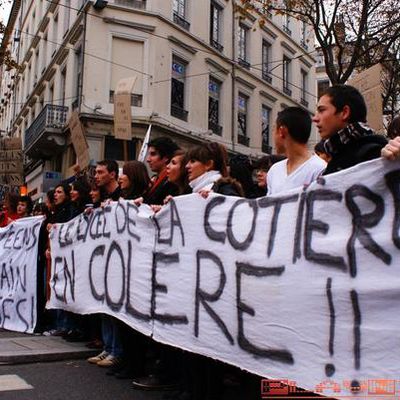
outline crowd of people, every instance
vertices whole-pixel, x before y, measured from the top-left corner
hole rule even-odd
[[[68,341],[87,341],[89,347],[99,348],[99,354],[88,359],[89,363],[106,368],[108,374],[120,378],[132,378],[135,389],[181,389],[164,396],[171,399],[221,399],[224,388],[223,382],[240,382],[259,393],[258,380],[249,374],[241,373],[218,362],[171,348],[154,342],[112,317],[105,315],[82,316],[61,310],[45,311],[45,304],[50,292],[49,288],[51,252],[47,235],[53,224],[66,222],[83,212],[89,212],[107,202],[121,199],[132,200],[136,205],[149,204],[156,213],[173,197],[193,193],[206,197],[210,192],[253,199],[267,195],[273,195],[309,184],[317,178],[381,156],[391,159],[400,158],[400,119],[395,117],[388,131],[390,142],[382,135],[375,134],[366,124],[367,109],[363,97],[355,88],[343,84],[330,87],[319,100],[314,117],[300,107],[289,107],[279,112],[274,133],[275,148],[280,155],[270,155],[253,162],[246,156],[236,155],[229,158],[225,147],[217,143],[203,143],[187,150],[181,149],[169,137],[160,137],[150,140],[146,162],[126,161],[120,174],[118,163],[113,160],[104,160],[97,163],[93,180],[81,173],[71,184],[61,183],[48,193],[44,203],[33,204],[28,196],[8,195],[0,215],[0,227],[6,226],[14,220],[32,215],[45,215],[45,221],[41,233],[38,261],[38,320],[37,331],[47,335],[60,335]],[[313,120],[322,139],[311,153],[308,144]]]

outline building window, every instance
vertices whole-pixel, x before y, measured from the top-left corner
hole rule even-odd
[[[248,69],[250,68],[250,64],[248,61],[248,28],[241,24],[239,25],[238,34],[238,63],[242,66]]]
[[[79,105],[79,100],[81,88],[82,76],[82,64],[83,60],[82,55],[82,47],[80,46],[75,52],[75,72],[74,77],[75,81],[74,86],[74,96],[76,97],[73,103],[73,108],[77,108]]]
[[[38,81],[39,77],[39,48],[38,48],[35,53],[34,68],[34,87],[35,87]]]
[[[173,56],[172,65],[171,93],[171,115],[177,118],[187,121],[188,112],[185,109],[185,79],[187,64],[183,61],[177,57]]]
[[[32,71],[31,65],[30,63],[28,67],[27,80],[27,98],[28,98],[33,86]]]
[[[271,109],[263,104],[262,109],[262,151],[265,153],[270,153],[272,152],[272,148],[270,145],[270,127]]]
[[[41,68],[42,76],[47,66],[47,49],[49,45],[48,42],[48,36],[47,31],[43,37],[42,44],[42,58],[41,56],[42,62],[42,70]]]
[[[211,1],[210,18],[210,44],[219,51],[222,52],[224,47],[221,45],[221,23],[222,11],[221,7]]]
[[[49,98],[48,102],[49,104],[53,104],[54,98],[54,83],[51,83],[50,87],[49,85]]]
[[[302,21],[301,30],[301,38],[300,43],[302,47],[306,50],[308,50],[307,39],[307,25],[305,21]]]
[[[209,91],[208,114],[208,128],[214,133],[218,135],[222,135],[222,126],[220,126],[220,103],[221,83],[213,78],[210,78],[209,83]]]
[[[289,57],[284,56],[283,59],[283,92],[288,95],[291,96],[292,93],[290,87],[290,69],[291,61]]]
[[[263,79],[270,83],[272,82],[272,78],[269,71],[270,71],[271,53],[271,44],[265,40],[263,40],[262,47],[262,75]]]
[[[55,17],[54,15],[53,28],[53,32],[52,37],[53,41],[52,46],[53,44],[53,49],[52,56],[54,55],[57,49],[58,33],[58,13]]]
[[[247,135],[247,118],[248,100],[248,96],[247,96],[239,92],[238,101],[237,127],[238,131],[238,143],[249,147],[249,139]]]
[[[308,107],[307,95],[308,87],[308,74],[306,71],[302,70],[301,71],[301,104],[305,106],[306,107]]]
[[[189,30],[190,26],[189,22],[186,19],[186,0],[174,0],[173,3],[173,21],[182,27],[187,30]]]
[[[122,161],[126,161],[135,159],[136,155],[135,149],[136,143],[134,140],[128,142],[124,140],[116,139],[111,136],[105,136],[105,159],[109,159]],[[127,148],[123,146],[127,146]]]
[[[173,3],[173,9],[174,13],[180,16],[180,17],[185,18],[185,14],[186,10],[185,8],[186,4],[185,5],[186,1],[184,0],[174,0]]]
[[[65,37],[65,35],[69,29],[70,21],[70,17],[71,1],[69,0],[65,0],[65,4],[64,5],[65,9],[64,14],[64,21],[63,34]]]
[[[290,25],[291,19],[288,13],[285,13],[283,16],[283,31],[289,35],[293,34],[292,33],[290,27]],[[288,3],[287,5],[287,0],[284,1],[284,2],[286,10],[289,10]]]
[[[61,96],[61,105],[64,106],[65,104],[66,85],[66,75],[67,71],[65,67],[61,72],[61,88],[60,92]]]
[[[142,9],[146,9],[146,0],[115,0],[115,4],[125,7],[130,8]]]
[[[329,80],[321,80],[323,81],[318,81],[317,85],[318,99],[325,93],[328,88],[329,88],[330,84]]]
[[[137,94],[131,93],[131,106],[134,107],[142,107],[143,101],[143,97],[141,94]],[[112,90],[110,90],[109,95],[109,102],[112,104],[114,104],[114,98],[115,92]]]

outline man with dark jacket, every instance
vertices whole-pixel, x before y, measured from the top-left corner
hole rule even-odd
[[[319,100],[314,118],[313,118],[322,139],[325,140],[324,145],[326,151],[331,157],[326,169],[323,174],[325,175],[345,169],[349,168],[362,162],[381,157],[381,150],[388,143],[384,136],[375,134],[373,130],[366,125],[366,119],[367,111],[364,99],[360,92],[354,87],[347,85],[335,85],[327,89]]]
[[[156,174],[151,187],[144,196],[144,203],[152,205],[164,205],[164,199],[169,195],[173,196],[177,194],[177,187],[172,183],[168,181],[167,174],[167,165],[173,156],[176,150],[178,150],[178,145],[168,137],[160,137],[150,141],[146,160],[152,172]]]
[[[98,188],[100,188],[101,194],[101,200],[111,199],[113,201],[118,201],[121,196],[121,190],[118,184],[118,173],[119,171],[117,162],[113,160],[105,160],[97,162],[95,174],[95,181]]]

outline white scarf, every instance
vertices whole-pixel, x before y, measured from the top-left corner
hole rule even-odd
[[[193,193],[196,193],[202,190],[210,190],[216,181],[220,179],[222,177],[220,173],[216,170],[212,170],[205,173],[191,181],[189,184],[192,189]]]

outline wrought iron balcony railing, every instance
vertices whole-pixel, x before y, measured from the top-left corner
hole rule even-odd
[[[211,40],[211,46],[217,50],[222,53],[224,48],[219,42],[215,40]]]
[[[173,16],[173,21],[180,26],[186,30],[189,30],[190,28],[190,23],[187,21],[181,16],[176,13],[174,13]]]
[[[215,134],[221,136],[222,134],[222,129],[224,129],[220,125],[215,123],[215,122],[209,120],[208,122],[208,126],[209,130],[210,130]]]
[[[25,131],[25,149],[27,149],[33,145],[43,134],[44,132],[57,130],[61,131],[65,126],[68,109],[68,107],[56,105],[48,104],[43,109],[37,117]]]
[[[238,135],[238,143],[248,147],[249,145],[250,138],[247,136],[242,135]]]
[[[241,58],[238,58],[238,64],[247,69],[250,69],[251,65],[248,61]]]
[[[272,77],[268,71],[262,71],[262,78],[269,83],[273,82],[272,81]]]
[[[182,120],[187,121],[188,115],[188,111],[187,111],[180,107],[175,105],[171,105],[171,115],[177,118]]]
[[[287,86],[283,86],[283,91],[286,95],[291,96],[292,94],[291,88],[290,90]]]
[[[310,106],[309,105],[308,101],[304,98],[302,97],[300,100],[301,104],[306,107]]]

